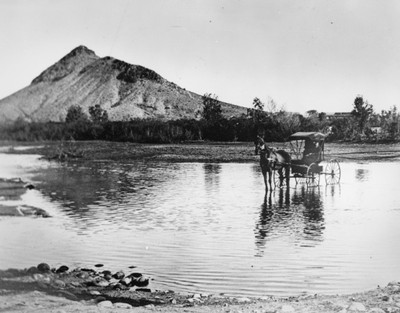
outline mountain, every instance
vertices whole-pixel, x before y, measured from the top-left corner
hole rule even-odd
[[[0,100],[0,123],[13,121],[21,117],[29,121],[64,121],[68,108],[73,105],[80,105],[87,114],[90,107],[98,104],[103,109],[107,110],[110,120],[129,120],[133,118],[154,118],[166,120],[185,118],[195,118],[197,112],[203,108],[201,96],[193,92],[188,91],[165,79],[152,70],[138,65],[133,65],[111,57],[99,57],[91,50],[84,46],[79,46],[73,50],[56,63],[48,68],[32,81],[30,85],[5,98]],[[246,112],[246,108],[221,102],[223,114],[228,117],[241,115]]]

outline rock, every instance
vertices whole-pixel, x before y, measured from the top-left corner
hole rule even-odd
[[[68,271],[69,269],[69,267],[64,265],[60,266],[56,271],[56,273],[64,273]]]
[[[153,304],[149,304],[145,306],[145,308],[150,309],[154,309],[155,307],[155,305]]]
[[[87,272],[80,272],[75,275],[77,278],[86,279],[90,276],[89,275]]]
[[[90,294],[94,296],[102,295],[101,294],[99,291],[95,290],[90,290],[89,293]]]
[[[28,275],[29,274],[32,274],[39,273],[39,271],[37,267],[33,266],[31,267],[27,270]]]
[[[61,280],[58,280],[58,279],[54,281],[54,285],[57,287],[61,288],[65,288],[66,286],[65,282]]]
[[[111,274],[109,275],[104,275],[104,279],[107,279],[105,280],[110,281],[112,278]]]
[[[132,273],[126,276],[126,277],[130,278],[135,281],[137,281],[142,277],[144,276],[140,273]]]
[[[144,287],[148,285],[149,283],[149,278],[141,277],[140,277],[137,279],[132,281],[136,286],[140,287]]]
[[[70,292],[63,290],[59,290],[58,293],[58,295],[66,298],[70,300],[77,301],[79,300],[77,296],[74,294]]]
[[[104,270],[102,273],[102,275],[104,278],[105,279],[109,281],[112,279],[112,273],[108,270]]]
[[[105,308],[112,308],[114,307],[112,302],[108,300],[104,300],[106,301],[102,301],[97,304],[98,307]]]
[[[177,304],[177,300],[175,299],[171,299],[170,303],[171,301],[171,304],[175,304],[173,305]]]
[[[89,280],[91,281],[86,281],[85,284],[87,287],[98,287],[97,282],[96,280]]]
[[[69,284],[73,287],[77,287],[75,288],[80,287],[81,287],[81,283],[77,282],[72,282]]]
[[[285,313],[290,313],[295,312],[295,310],[292,306],[288,305],[283,305],[281,308],[280,312]]]
[[[79,270],[84,272],[91,273],[96,273],[96,271],[92,269],[84,268],[82,268]]]
[[[120,282],[121,284],[126,286],[130,286],[131,282],[132,282],[132,278],[128,277],[126,277],[120,280]]]
[[[17,207],[17,209],[25,216],[29,216],[27,215],[34,216],[40,216],[45,218],[50,217],[51,217],[49,213],[43,209],[28,205],[22,205]]]
[[[369,310],[368,313],[386,313],[385,311],[379,308],[373,308]]]
[[[114,278],[118,280],[120,280],[124,278],[125,276],[124,272],[123,271],[119,271],[115,273],[111,276]]]
[[[98,296],[94,299],[94,303],[97,304],[103,301],[104,301],[108,300],[103,296]]]
[[[99,280],[96,284],[97,286],[102,287],[108,287],[110,283],[109,282],[104,280],[104,282],[102,279],[100,282]]]
[[[353,312],[366,312],[366,308],[362,303],[358,302],[353,302],[347,309],[348,311]]]
[[[23,187],[29,190],[35,189],[35,186],[33,184],[29,183],[28,183]]]
[[[40,272],[49,272],[50,270],[50,266],[46,263],[40,263],[37,267],[37,268],[39,271]]]
[[[141,292],[149,292],[150,294],[151,290],[152,289],[146,288],[137,288],[136,291]]]
[[[124,309],[131,309],[133,308],[132,305],[131,305],[127,303],[120,302],[116,302],[115,304],[114,302],[114,307]]]
[[[381,300],[387,302],[392,301],[392,298],[391,297],[387,295],[383,295],[381,298]]]
[[[104,265],[100,263],[93,265],[96,267],[103,267]]]
[[[45,276],[41,274],[37,274],[39,273],[35,274],[32,275],[35,281],[41,281],[43,280]]]
[[[37,284],[37,286],[41,289],[47,289],[48,288],[48,284],[47,286],[44,282],[41,281],[38,281]]]
[[[246,297],[242,297],[240,298],[236,298],[236,300],[240,303],[252,302],[250,301],[252,300]]]
[[[112,287],[114,288],[112,289],[119,290],[123,290],[128,288],[120,283],[118,283]]]

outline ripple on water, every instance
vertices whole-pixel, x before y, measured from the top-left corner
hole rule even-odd
[[[34,203],[52,212],[53,219],[1,218],[0,223],[0,247],[1,253],[0,268],[30,266],[46,260],[54,266],[64,264],[86,266],[101,263],[113,270],[126,269],[133,264],[154,278],[154,285],[176,290],[251,296],[299,294],[303,292],[316,293],[341,293],[371,288],[393,280],[393,274],[400,270],[400,254],[398,250],[400,207],[396,196],[399,183],[399,165],[395,163],[342,164],[342,180],[341,185],[316,188],[292,185],[290,189],[275,190],[266,199],[258,164],[218,164],[149,162],[113,163],[105,161],[91,164],[51,164],[38,160],[37,156],[5,156],[0,154],[0,171],[11,177],[17,176],[32,179],[39,185],[37,190],[20,199],[21,203]]]

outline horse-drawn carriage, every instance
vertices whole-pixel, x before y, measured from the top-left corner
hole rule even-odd
[[[318,132],[298,132],[293,134],[289,137],[290,153],[283,150],[277,150],[267,147],[264,141],[259,137],[256,144],[256,150],[260,151],[260,163],[265,180],[267,190],[268,188],[267,183],[271,184],[272,176],[275,186],[281,186],[289,184],[290,178],[295,178],[296,184],[304,183],[308,186],[318,186],[320,183],[320,176],[324,174],[326,184],[335,184],[339,182],[341,177],[341,171],[340,166],[337,160],[333,159],[326,161],[322,166],[321,163],[325,161],[324,148],[326,135]],[[270,175],[267,182],[267,174]]]

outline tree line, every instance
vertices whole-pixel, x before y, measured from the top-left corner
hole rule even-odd
[[[34,141],[43,140],[97,140],[120,141],[151,143],[168,143],[199,140],[222,141],[253,141],[258,134],[268,141],[285,141],[292,133],[300,131],[316,131],[329,133],[328,140],[335,141],[396,141],[400,139],[399,128],[399,114],[395,106],[388,111],[383,111],[379,114],[375,113],[372,105],[361,96],[357,96],[354,101],[351,113],[344,117],[333,117],[315,110],[309,110],[305,116],[297,113],[288,112],[284,109],[278,109],[275,103],[271,99],[266,110],[265,105],[259,98],[254,98],[252,108],[248,109],[246,114],[237,117],[227,118],[223,116],[221,106],[217,96],[208,93],[202,97],[203,109],[199,115],[201,119],[184,119],[165,121],[153,119],[133,119],[129,121],[110,121],[106,110],[102,109],[100,105],[90,106],[88,116],[79,105],[69,107],[65,122],[28,122],[22,119],[17,119],[14,123],[0,126],[0,140]]]

